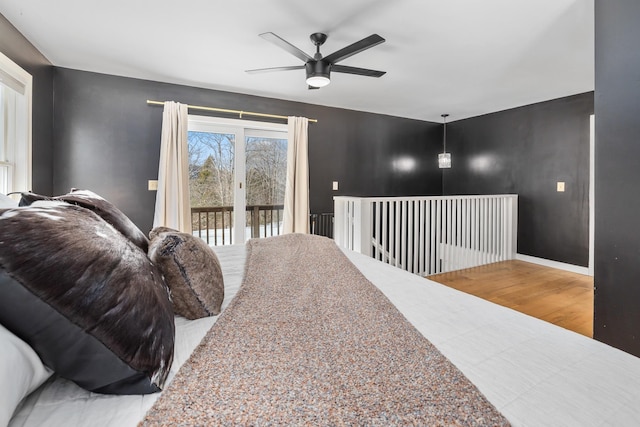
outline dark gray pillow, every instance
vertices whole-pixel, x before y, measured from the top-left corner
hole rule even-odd
[[[31,206],[0,210],[0,322],[34,349],[46,365],[62,376],[91,391],[112,394],[143,394],[156,392],[163,386],[173,360],[174,334],[174,318],[167,288],[160,272],[139,248],[90,210],[62,202],[36,202]]]
[[[42,200],[60,200],[89,209],[93,211],[129,239],[146,253],[148,249],[148,240],[146,236],[126,215],[110,202],[90,190],[84,190],[72,189],[70,193],[63,195],[52,197],[44,196],[29,192],[23,193],[20,202],[20,206],[27,206],[35,201]]]
[[[224,285],[222,271],[216,254],[202,239],[164,227],[157,227],[151,231],[150,236],[149,258],[157,265],[164,275],[167,284],[171,291],[171,298],[175,313],[190,319],[195,319],[219,314],[224,297]]]

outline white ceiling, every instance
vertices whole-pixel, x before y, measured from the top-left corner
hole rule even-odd
[[[438,122],[442,113],[450,113],[450,121],[594,90],[594,0],[327,0],[312,2],[296,0],[238,0],[230,1],[194,0],[171,1],[165,0],[0,0],[0,12],[56,66],[249,94]],[[381,35],[386,42],[346,59],[340,64],[387,71],[383,77],[375,78],[333,73],[331,84],[319,90],[307,90],[304,70],[257,74],[244,73],[248,69],[303,64],[300,60],[257,35],[264,32],[273,32],[311,55],[315,50],[308,36],[314,32],[325,32],[330,36],[320,51],[326,55],[374,33]]]

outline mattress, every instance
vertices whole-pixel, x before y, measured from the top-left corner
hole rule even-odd
[[[567,426],[640,425],[640,359],[589,338],[403,271],[357,253],[344,250],[349,259],[387,296],[413,325],[462,371],[512,424],[518,426]],[[102,395],[88,392],[64,379],[53,377],[25,399],[10,422],[10,426],[136,426],[159,395],[129,396]],[[175,359],[169,377],[169,381],[218,317],[213,317],[191,321],[176,317]],[[244,269],[244,245],[215,247],[222,268],[225,282],[224,310],[239,289]]]

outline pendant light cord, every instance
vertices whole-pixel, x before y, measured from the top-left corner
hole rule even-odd
[[[447,153],[446,152],[446,118],[450,115],[448,114],[442,114],[441,117],[443,117],[443,152]]]

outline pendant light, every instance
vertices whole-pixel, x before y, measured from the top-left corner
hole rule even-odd
[[[451,168],[451,153],[446,153],[446,119],[450,114],[442,114],[441,117],[443,117],[443,153],[438,154],[438,162],[439,168]]]

